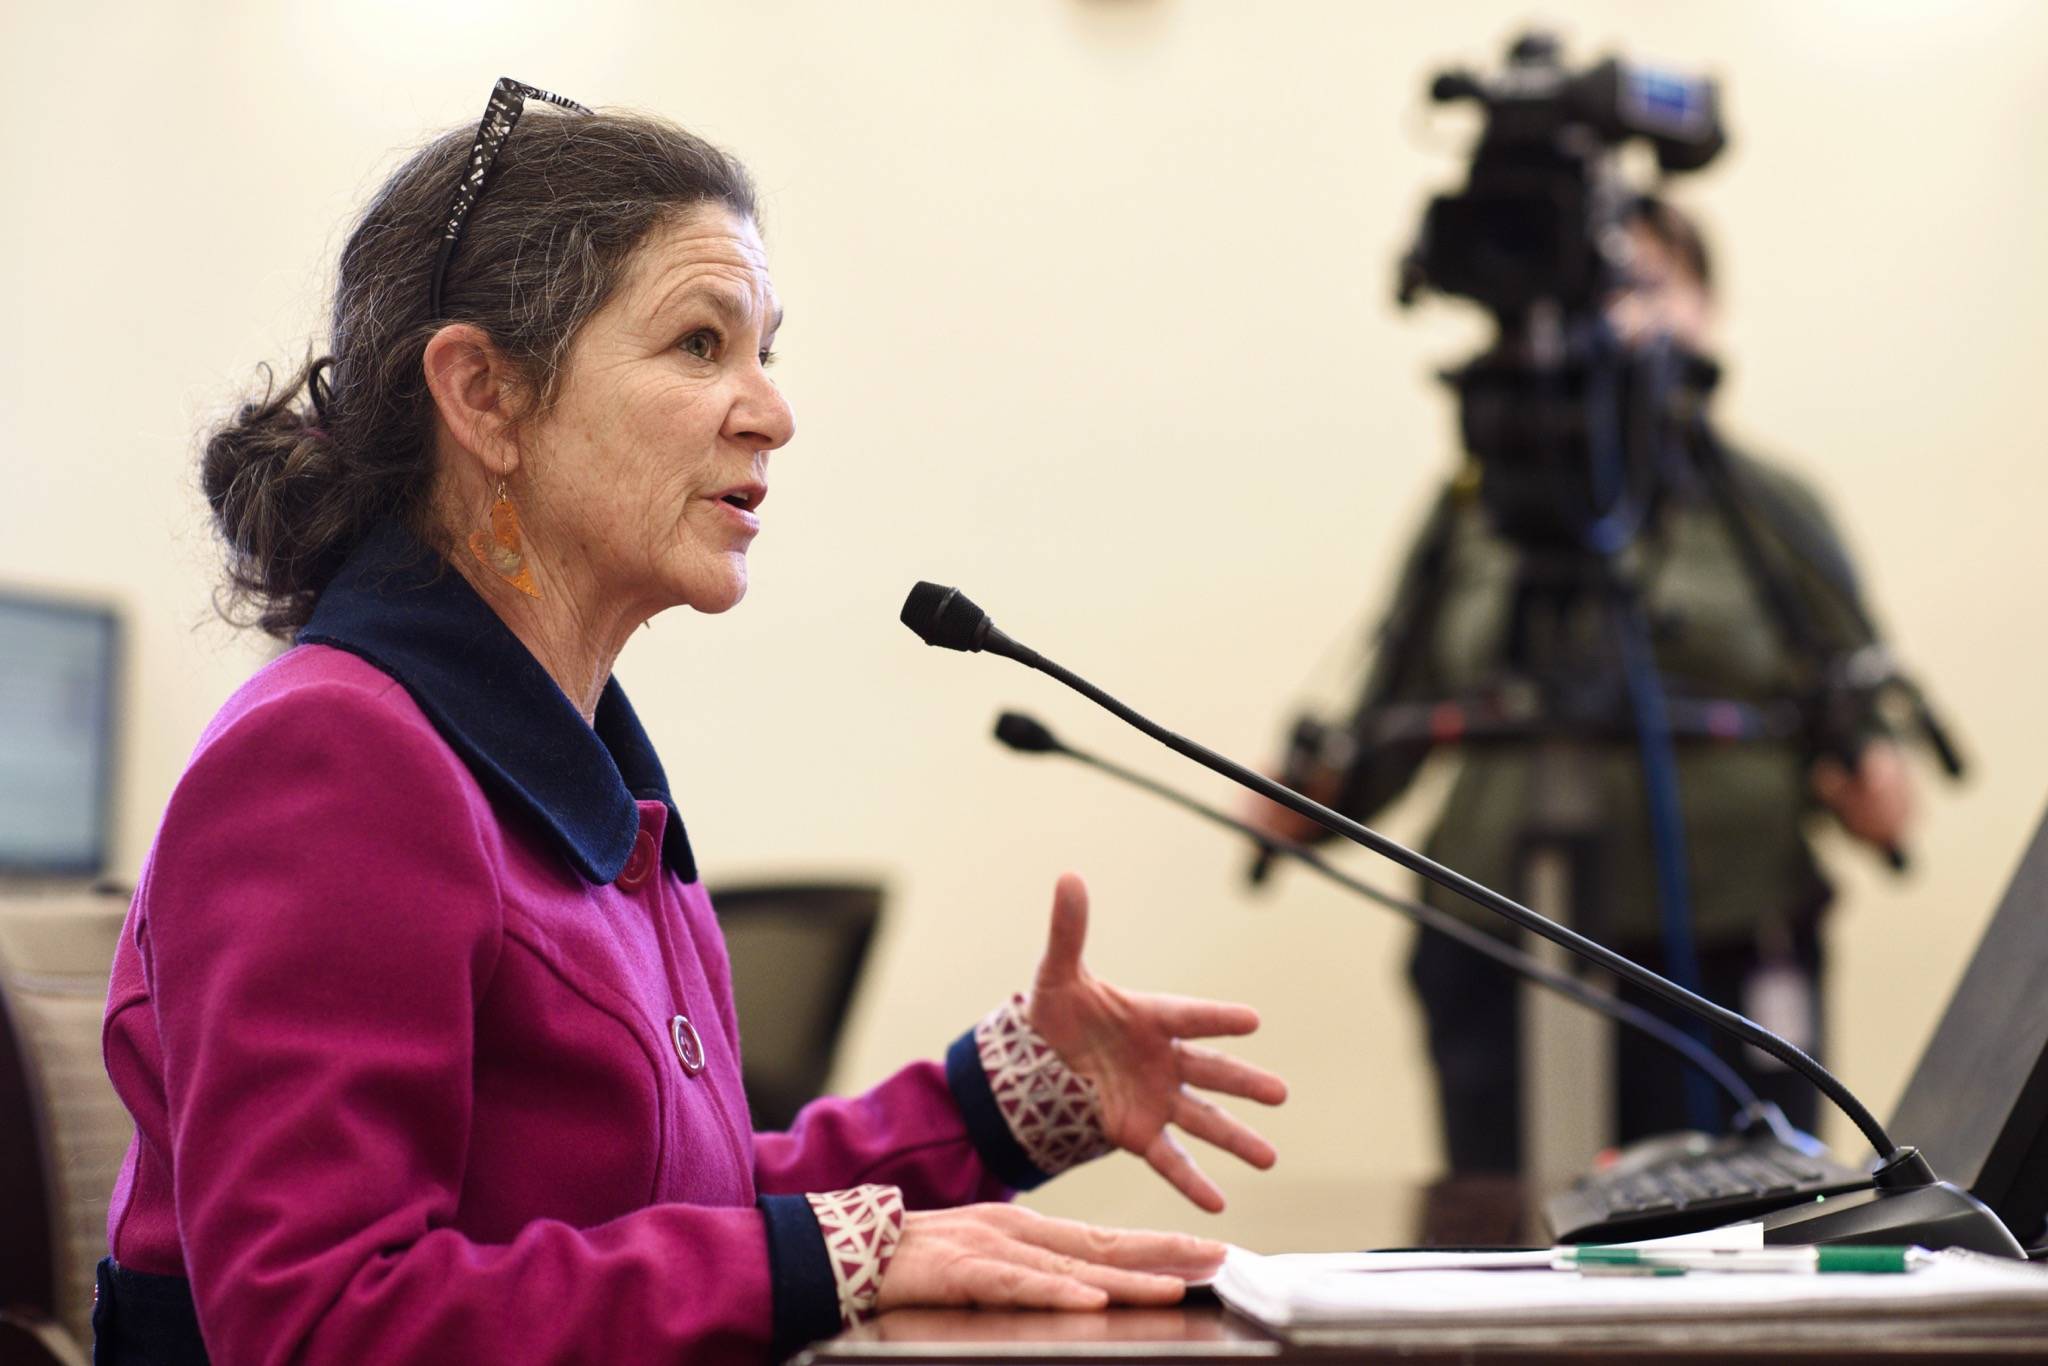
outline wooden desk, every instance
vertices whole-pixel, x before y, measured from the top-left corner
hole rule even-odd
[[[1097,1315],[953,1310],[901,1310],[817,1345],[797,1359],[797,1366],[929,1366],[940,1361],[1010,1366],[1023,1362],[1128,1366],[1134,1362],[1450,1363],[1496,1363],[1500,1366],[1552,1366],[1582,1362],[1653,1362],[1669,1366],[1755,1366],[1788,1361],[1819,1366],[1879,1363],[2048,1360],[2048,1324],[2037,1318],[1871,1321],[1848,1326],[1751,1322],[1598,1328],[1461,1330],[1451,1323],[1440,1329],[1363,1333],[1341,1343],[1288,1345],[1220,1306],[1210,1303],[1169,1310],[1111,1310]]]
[[[1846,1324],[1776,1323],[1755,1319],[1706,1323],[1555,1328],[1468,1328],[1449,1321],[1439,1327],[1360,1333],[1335,1343],[1289,1344],[1198,1292],[1187,1305],[1172,1309],[1124,1309],[1092,1314],[902,1309],[812,1347],[793,1366],[874,1366],[952,1362],[1013,1366],[1019,1362],[1081,1363],[1227,1362],[1496,1363],[1500,1366],[1548,1366],[1568,1362],[1697,1364],[1798,1362],[1803,1364],[1945,1362],[1963,1358],[2048,1361],[2048,1322],[2042,1316],[1878,1318]],[[1505,1242],[1519,1238],[1524,1200],[1512,1183],[1484,1181],[1349,1192],[1346,1205],[1363,1213],[1364,1240],[1376,1245]]]

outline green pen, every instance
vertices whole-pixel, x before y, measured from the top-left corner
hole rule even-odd
[[[1739,1249],[1589,1245],[1559,1249],[1553,1259],[1552,1268],[1591,1274],[1677,1275],[1701,1272],[1784,1274],[1901,1274],[1932,1263],[1932,1255],[1920,1247],[1843,1245],[1839,1246],[1793,1246]]]

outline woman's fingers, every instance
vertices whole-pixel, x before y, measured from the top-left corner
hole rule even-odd
[[[1077,1310],[1101,1309],[1111,1302],[1150,1305],[1173,1303],[1182,1297],[1185,1280],[1213,1273],[1226,1251],[1221,1244],[1181,1234],[1102,1229],[1040,1215],[1013,1206],[987,1204],[945,1210],[908,1212],[895,1256],[882,1279],[877,1306],[883,1310],[914,1305],[960,1305]]]
[[[1211,1213],[1220,1213],[1225,1207],[1225,1199],[1220,1189],[1196,1165],[1169,1131],[1163,1127],[1146,1148],[1143,1155],[1148,1164],[1195,1205]]]
[[[1223,1243],[1189,1234],[1110,1228],[1043,1215],[1012,1205],[1002,1230],[1011,1237],[1061,1254],[1109,1266],[1193,1279],[1209,1276],[1222,1261],[1226,1251]]]
[[[1039,970],[1040,983],[1080,975],[1087,927],[1089,901],[1085,882],[1076,874],[1070,872],[1061,875],[1056,882],[1047,948]]]
[[[1177,1040],[1176,1046],[1181,1062],[1181,1077],[1186,1084],[1271,1105],[1281,1104],[1287,1097],[1286,1082],[1275,1074],[1215,1050]]]
[[[1139,1002],[1161,1028],[1172,1035],[1183,1038],[1249,1035],[1259,1028],[1259,1017],[1255,1009],[1248,1005],[1169,995],[1148,995],[1139,998]]]
[[[1009,1257],[1018,1264],[1051,1275],[1074,1280],[1101,1290],[1113,1301],[1126,1304],[1155,1305],[1176,1303],[1184,1296],[1185,1282],[1182,1277],[1127,1269],[1059,1252],[1021,1240],[1010,1243]]]
[[[1040,1308],[1070,1310],[1092,1310],[1106,1307],[1111,1297],[1106,1290],[1073,1277],[1030,1266],[1013,1257],[984,1255],[965,1258],[955,1264],[950,1295],[943,1302],[995,1308]]]
[[[1270,1168],[1278,1157],[1273,1145],[1245,1124],[1202,1096],[1183,1090],[1175,1100],[1170,1113],[1171,1121],[1190,1134],[1241,1159],[1256,1168]]]

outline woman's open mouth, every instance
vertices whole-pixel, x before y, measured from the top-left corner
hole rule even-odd
[[[733,487],[716,496],[717,500],[732,512],[734,519],[749,530],[758,531],[759,525],[758,509],[768,493],[765,484],[751,483]]]

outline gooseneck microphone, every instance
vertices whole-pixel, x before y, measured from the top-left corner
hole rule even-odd
[[[921,582],[909,592],[900,619],[928,645],[969,652],[993,651],[1047,674],[1170,748],[1253,791],[1506,918],[1517,926],[1551,941],[1776,1058],[1805,1075],[1857,1126],[1884,1160],[1873,1174],[1880,1184],[1919,1185],[1933,1178],[1918,1150],[1897,1146],[1869,1110],[1835,1077],[1795,1045],[1738,1014],[1681,987],[1642,966],[1439,863],[1150,720],[1111,695],[1001,632],[981,609],[957,589]]]
[[[1066,743],[1035,717],[1012,711],[1000,714],[993,735],[1009,748],[1024,753],[1060,755],[1138,787],[1207,820],[1250,838],[1265,852],[1294,859],[1341,886],[1570,999],[1643,1034],[1693,1063],[1734,1099],[1741,1113],[1739,1127],[1761,1124],[1786,1146],[1811,1151],[1814,1141],[1791,1124],[1776,1105],[1762,1101],[1738,1072],[1699,1040],[1642,1009],[1546,965],[1514,945],[1474,927],[1434,906],[1388,894],[1336,867],[1306,845],[1260,831],[1251,824],[1151,778]]]
[[[965,652],[979,652],[986,649],[1035,665],[1036,655],[1026,660],[1009,638],[995,627],[988,615],[957,589],[921,581],[909,592],[899,617],[901,621],[929,645]]]

